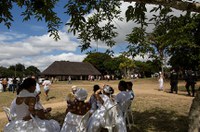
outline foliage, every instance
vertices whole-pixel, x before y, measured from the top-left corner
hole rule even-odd
[[[47,23],[48,31],[50,34],[50,36],[53,36],[55,40],[58,40],[59,38],[58,31],[59,25],[60,27],[61,22],[60,18],[59,18],[54,10],[54,8],[56,4],[59,0],[49,0],[51,1],[43,0],[1,0],[0,3],[0,23],[2,23],[9,28],[11,27],[11,24],[13,20],[14,22],[11,12],[13,5],[15,4],[22,9],[24,9],[24,10],[21,14],[24,18],[23,17],[23,21],[27,21],[31,19],[31,17],[33,17],[39,21],[45,20],[44,21]]]
[[[116,29],[116,28],[112,22],[114,18],[121,19],[120,14],[119,5],[120,7],[120,1],[118,0],[113,1],[105,0],[83,0],[85,1],[79,0],[69,0],[67,4],[65,6],[67,9],[66,13],[71,16],[70,22],[66,24],[69,25],[69,32],[73,32],[73,33],[78,35],[78,37],[81,41],[81,49],[82,51],[89,48],[90,46],[91,40],[99,41],[98,40],[105,42],[108,46],[112,46],[115,45],[115,41],[112,39],[117,36],[117,32],[113,30]],[[94,12],[92,16],[85,16],[87,15],[92,12]],[[105,24],[102,23],[105,22]]]
[[[9,68],[4,67],[0,67],[0,76],[3,77],[19,77],[21,78],[27,76],[34,75],[38,75],[40,74],[40,70],[36,67],[34,66],[30,66],[26,68],[25,67],[23,64],[17,63],[19,64],[9,66]]]
[[[171,38],[172,39],[168,40],[168,43],[172,43],[172,44],[169,49],[169,52],[172,57],[171,58],[169,62],[172,66],[181,68],[182,69],[186,69],[189,67],[193,68],[194,69],[199,69],[200,63],[200,38],[199,39],[200,31],[200,14],[193,14],[193,15],[189,12],[185,14],[178,18],[176,17],[173,18],[172,22],[172,26],[173,30],[170,30],[168,34],[168,37],[170,34]]]
[[[100,71],[103,75],[106,74],[107,74],[107,66],[106,68],[105,63],[110,61],[111,60],[111,56],[108,56],[110,55],[103,53],[97,52],[95,53],[91,53],[82,61],[84,62],[88,62],[90,63]]]
[[[34,66],[30,66],[26,68],[25,74],[28,75],[33,75],[38,76],[40,74],[40,70],[36,67]]]
[[[179,66],[185,68],[184,64],[185,58],[180,57],[184,48],[189,49],[186,56],[190,63],[188,66],[192,65],[192,63],[198,65],[194,68],[199,68],[199,47],[200,39],[199,37],[200,33],[199,14],[195,13],[191,13],[191,11],[199,12],[200,8],[196,8],[195,4],[190,4],[186,2],[176,0],[172,1],[159,0],[146,0],[142,1],[132,0],[128,0],[129,2],[136,1],[135,5],[130,5],[125,13],[126,19],[128,21],[132,21],[141,25],[138,27],[134,27],[132,32],[128,34],[126,39],[130,45],[127,48],[126,56],[133,56],[139,55],[147,55],[157,61],[160,61],[159,66],[162,70],[163,66],[163,62],[166,57],[171,57],[170,63],[172,66],[180,62]],[[113,39],[119,34],[115,31],[116,27],[114,23],[116,19],[122,20],[120,6],[122,1],[118,0],[68,0],[64,6],[65,13],[70,16],[70,21],[65,24],[69,26],[69,32],[73,32],[81,41],[81,51],[88,49],[93,41],[102,41],[111,47],[116,43]],[[24,11],[20,14],[24,17],[22,21],[28,21],[33,17],[39,21],[43,20],[46,22],[51,36],[53,35],[56,40],[59,39],[58,31],[61,21],[54,9],[59,0],[0,0],[0,22],[10,29],[12,21],[14,21],[11,13],[14,3]],[[173,16],[171,7],[178,9],[188,10],[186,14],[179,17],[177,16]],[[147,19],[146,15],[147,11],[147,4],[158,4],[158,6],[154,8],[149,12],[153,13],[153,18]],[[146,32],[146,28],[153,25],[154,27],[152,32]],[[110,63],[106,62],[105,66],[109,67]],[[102,68],[102,72],[106,72],[104,68]]]
[[[111,56],[105,53],[95,52],[97,53],[91,53],[82,61],[84,62],[88,62],[94,65],[103,75],[108,74],[112,74],[118,76],[116,77],[120,77],[124,71],[125,69],[125,73],[123,74],[126,74],[127,70],[132,70],[135,66],[133,61],[132,60],[121,55],[122,56],[112,58]]]
[[[159,71],[160,69],[158,66],[157,62],[154,60],[155,61],[150,61],[150,60],[145,62],[139,61],[135,61],[135,68],[136,66],[135,70],[136,68],[135,72],[141,74],[141,77],[151,77],[151,74],[153,74]]]
[[[119,68],[120,69],[123,71],[124,71],[124,73],[125,77],[131,76],[130,75],[131,70],[133,70],[135,66],[134,62],[132,62],[134,61],[128,58],[124,57],[123,58],[123,62],[120,63]]]
[[[167,53],[166,52],[168,48],[169,44],[166,43],[166,38],[165,36],[168,31],[170,27],[170,22],[173,16],[171,15],[170,14],[171,10],[169,7],[165,7],[159,6],[158,7],[154,7],[150,12],[155,12],[155,13],[159,11],[158,15],[152,15],[154,16],[150,19],[145,21],[145,19],[144,18],[142,22],[140,22],[141,24],[144,23],[141,27],[137,27],[133,28],[132,33],[128,34],[126,39],[130,44],[129,46],[128,44],[127,50],[125,54],[129,56],[133,56],[133,57],[139,54],[142,55],[147,55],[152,59],[160,61],[159,67],[162,69],[163,65],[163,61],[165,56]],[[153,28],[152,32],[146,32],[146,27],[150,25],[147,24],[147,21],[153,22],[152,25]],[[133,20],[134,20],[138,17],[135,18],[134,16]]]

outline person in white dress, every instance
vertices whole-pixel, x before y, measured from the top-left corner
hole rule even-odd
[[[118,104],[120,108],[124,115],[125,110],[126,109],[124,109],[126,104],[125,104],[127,101],[132,99],[132,98],[131,94],[127,91],[127,83],[126,82],[122,80],[123,81],[120,81],[118,85],[118,90],[119,88],[120,93],[117,94],[115,98],[117,103],[118,103]]]
[[[49,120],[41,119],[40,114],[41,111],[34,108],[37,101],[34,93],[36,85],[36,81],[35,80],[31,78],[26,78],[20,87],[21,90],[20,91],[16,98],[13,101],[11,106],[13,106],[11,108],[16,115],[16,118],[7,124],[4,128],[4,132],[59,132],[60,130],[60,126],[58,122],[54,120]]]
[[[46,98],[46,100],[49,100],[48,95],[50,89],[51,81],[47,78],[46,77],[42,84],[43,85]]]
[[[115,132],[126,132],[127,130],[125,124],[124,117],[123,119],[122,113],[120,110],[115,107],[115,109],[112,109],[111,113],[115,113],[113,114],[111,114],[112,118],[111,120],[109,119],[105,119],[105,115],[107,110],[112,107],[116,105],[116,103],[112,95],[114,91],[113,88],[107,85],[106,84],[103,88],[103,89],[104,90],[100,89],[95,92],[95,96],[97,100],[98,109],[93,113],[89,120],[87,128],[87,132],[100,132],[104,127],[109,125],[113,123],[114,121],[115,125],[115,128],[113,128]],[[112,122],[108,122],[111,121],[112,119]],[[101,93],[103,94],[98,94]]]
[[[0,92],[3,92],[3,86],[0,82]]]
[[[136,97],[135,96],[133,89],[133,83],[130,81],[128,81],[126,82],[127,86],[127,90],[128,92],[131,96],[131,100],[132,100]]]
[[[35,94],[37,95],[41,94],[41,91],[40,86],[38,82],[38,77],[32,76],[32,78],[36,80],[36,85]]]
[[[164,89],[164,83],[163,76],[162,72],[159,72],[159,76],[158,80],[159,84],[159,91],[163,91]]]
[[[67,97],[67,105],[66,116],[60,132],[74,132],[85,131],[85,129],[79,126],[82,118],[90,109],[91,107],[92,106],[88,103],[84,101],[87,99],[88,94],[86,90],[81,88],[77,88],[77,91],[69,96],[74,95],[74,99],[73,101],[71,97]]]

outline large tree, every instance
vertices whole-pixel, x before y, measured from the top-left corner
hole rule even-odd
[[[107,62],[110,62],[112,60],[111,56],[105,53],[96,52],[94,53],[89,53],[87,57],[82,61],[84,62],[88,62],[90,63],[100,71],[102,75],[108,74],[109,71],[107,70],[111,69],[107,67],[109,66]]]
[[[84,50],[90,47],[92,40],[97,41],[102,41],[109,46],[116,45],[114,39],[118,34],[115,29],[117,28],[114,23],[116,19],[122,20],[120,6],[122,1],[118,0],[68,0],[64,6],[66,11],[65,13],[71,17],[68,23],[66,23],[69,27],[69,32],[76,34],[81,41],[81,50]],[[177,43],[182,44],[178,42],[181,41],[181,37],[178,37],[178,39],[174,39],[174,37],[180,35],[184,29],[190,28],[188,26],[198,27],[199,21],[196,22],[196,25],[188,25],[186,24],[179,28],[179,25],[175,24],[175,28],[170,27],[165,27],[167,22],[168,22],[168,18],[164,16],[166,11],[170,11],[170,7],[180,10],[186,11],[191,15],[190,13],[193,12],[199,13],[200,12],[199,4],[195,3],[185,2],[181,0],[123,0],[127,2],[130,2],[130,6],[128,6],[125,16],[127,21],[133,21],[141,25],[140,30],[144,33],[146,27],[153,23],[156,27],[153,33],[149,35],[145,34],[144,42],[149,37],[151,38],[151,42],[157,47],[157,52],[162,60],[167,46],[174,50],[168,50],[172,53],[176,51],[177,46],[171,46],[172,44]],[[48,31],[56,40],[59,39],[58,31],[61,21],[54,9],[56,5],[59,0],[0,0],[0,22],[10,28],[13,18],[11,11],[14,4],[18,5],[23,11],[21,15],[24,16],[23,22],[29,20],[33,17],[39,21],[43,20],[47,23]],[[149,24],[146,16],[148,4],[160,5],[152,11],[156,17],[150,24]],[[153,48],[145,44],[142,49],[152,51]],[[195,35],[194,37],[199,35],[199,29],[194,31],[192,31]],[[182,20],[173,16],[173,20],[175,20],[179,23]],[[196,45],[199,39],[198,38],[195,44],[198,49],[200,45]],[[129,43],[134,43],[133,42],[128,39]],[[158,11],[161,11],[157,17]],[[199,14],[195,15],[199,18]],[[164,18],[165,22],[161,22]],[[186,34],[182,35],[182,39]],[[191,47],[191,43],[189,43],[189,47]],[[136,31],[134,27],[133,32]],[[180,29],[176,31],[177,27]],[[156,53],[151,52],[155,55]],[[172,17],[170,15],[170,20]],[[134,52],[130,50],[131,53]],[[194,20],[188,19],[192,21]]]
[[[31,75],[39,76],[38,75],[40,74],[40,70],[36,67],[34,66],[30,66],[26,68],[25,73],[25,74],[30,76]]]
[[[200,36],[200,16],[199,14],[195,14],[193,15],[189,12],[186,13],[186,14],[179,17],[173,17],[171,24],[172,23],[171,29],[172,28],[165,37],[169,37],[171,38],[166,41],[169,44],[171,44],[168,49],[171,57],[170,62],[169,60],[170,65],[175,66],[173,67],[178,67],[181,69],[186,69],[190,67],[191,68],[196,70],[200,68]]]
[[[170,44],[169,43],[165,43],[167,42],[169,38],[166,38],[166,36],[168,32],[171,28],[170,23],[173,17],[170,13],[172,11],[169,7],[157,6],[159,7],[155,7],[149,12],[153,12],[159,10],[158,15],[153,15],[152,19],[146,20],[145,21],[145,17],[143,20],[138,20],[138,19],[134,17],[129,19],[128,21],[132,20],[135,21],[140,21],[141,27],[137,27],[133,28],[133,30],[129,35],[128,33],[126,40],[131,44],[126,48],[128,48],[126,52],[124,53],[126,54],[133,57],[139,54],[142,55],[147,55],[155,60],[156,60],[160,61],[160,65],[158,65],[161,70],[163,71],[163,67],[165,58],[166,58],[167,50]],[[149,25],[147,21],[149,21],[152,25],[152,27],[154,27],[151,32],[147,32],[146,29]]]
[[[72,32],[77,33],[79,37],[82,41],[82,49],[89,48],[91,39],[104,41],[111,46],[116,43],[113,41],[113,37],[116,37],[117,33],[113,29],[117,28],[112,23],[115,18],[121,19],[120,12],[121,12],[120,5],[120,0],[68,0],[65,5],[63,5],[67,12],[63,12],[71,16],[70,22],[66,23],[70,26],[69,31]],[[43,20],[47,23],[48,31],[52,37],[52,34],[56,40],[59,39],[58,30],[59,27],[62,22],[61,21],[54,9],[56,5],[59,0],[48,0],[50,1],[44,0],[0,0],[0,22],[9,28],[14,20],[13,21],[13,16],[11,12],[13,5],[16,5],[22,9],[21,15],[24,16],[23,21],[27,21],[31,19],[31,16],[35,18],[39,21]],[[141,0],[123,0],[126,2],[136,2],[135,7],[131,4],[128,11],[130,15],[127,15],[127,19],[133,16],[140,18],[143,17],[146,11],[145,9],[147,4],[154,4],[167,6],[172,7],[176,9],[183,10],[187,10],[196,12],[200,12],[200,9],[198,5],[199,4],[184,2],[180,0]],[[92,16],[85,20],[85,16],[94,11],[96,11]],[[106,20],[106,24],[100,27],[99,23]],[[85,30],[89,30],[86,33]]]

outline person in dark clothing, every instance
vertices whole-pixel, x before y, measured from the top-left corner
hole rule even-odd
[[[16,78],[16,76],[13,80],[12,92],[14,93],[17,88],[18,85],[16,84],[18,83]]]
[[[170,74],[170,81],[171,89],[170,93],[174,93],[172,92],[175,91],[177,95],[178,91],[178,73],[173,69]]]
[[[190,70],[187,71],[186,74],[185,78],[186,84],[185,86],[189,96],[191,95],[190,92],[189,86],[190,88],[191,86],[192,91],[192,95],[194,98],[195,94],[195,86],[197,78],[195,72],[194,71],[190,69]]]

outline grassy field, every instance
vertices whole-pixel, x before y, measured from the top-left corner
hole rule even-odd
[[[133,81],[134,85],[134,91],[136,96],[132,104],[132,108],[134,116],[134,127],[129,131],[134,132],[186,132],[188,128],[188,117],[187,117],[193,97],[188,97],[186,92],[184,88],[185,83],[180,81],[179,85],[180,89],[178,94],[172,94],[168,93],[169,91],[169,82],[165,81],[164,87],[165,87],[164,91],[158,91],[158,81],[155,79],[138,79]],[[65,98],[67,93],[68,93],[73,85],[83,88],[87,89],[90,96],[92,93],[92,89],[93,85],[98,84],[100,85],[107,84],[111,85],[115,90],[115,94],[119,93],[117,86],[119,81],[72,81],[72,84],[67,84],[67,82],[59,82],[52,84],[51,89],[49,94],[51,99],[47,102],[44,97],[43,90],[41,97],[42,104],[46,107],[51,106],[53,109],[51,113],[51,118],[57,120],[61,125],[65,117],[64,113],[66,108]],[[4,106],[8,106],[9,108],[11,102],[16,95],[10,92],[0,93],[0,108]],[[7,118],[0,118],[0,128],[4,129],[3,128],[7,122]],[[2,109],[0,109],[0,116],[5,115],[2,111]]]

